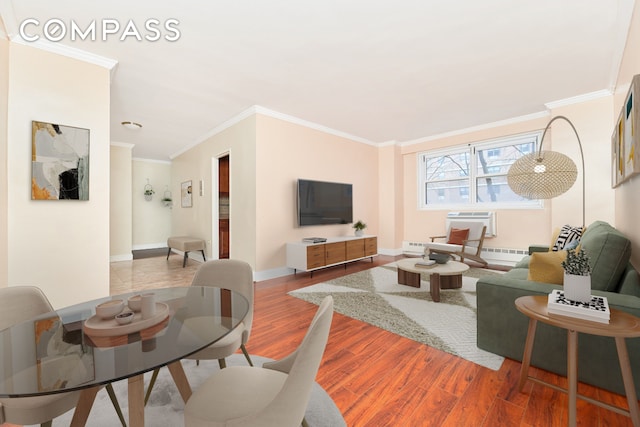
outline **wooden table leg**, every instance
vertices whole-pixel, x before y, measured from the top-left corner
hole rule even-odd
[[[578,335],[576,331],[572,330],[568,330],[567,335],[568,339],[567,354],[567,368],[568,390],[568,423],[569,427],[576,427],[577,409],[577,374],[578,356],[577,349]]]
[[[622,376],[626,395],[628,402],[630,415],[634,427],[640,427],[640,414],[633,377],[626,345],[625,338],[621,337],[616,337],[615,339]]]
[[[128,379],[128,392],[129,414],[129,427],[144,427],[144,386],[143,375],[136,375]]]
[[[192,391],[184,370],[182,365],[180,361],[176,361],[168,365],[168,368],[179,391],[184,402],[186,403],[190,397],[192,393]]]
[[[432,273],[429,278],[430,284],[430,291],[432,299],[435,302],[440,302],[440,274],[436,273]]]
[[[97,386],[91,388],[83,389],[80,394],[71,422],[70,427],[81,427],[85,426],[91,409],[93,405],[96,395],[102,386]]]
[[[532,318],[529,319],[528,330],[524,350],[522,363],[520,377],[518,387],[520,392],[522,391],[528,379],[528,372],[530,365],[531,358],[535,336],[537,324],[536,320]]]

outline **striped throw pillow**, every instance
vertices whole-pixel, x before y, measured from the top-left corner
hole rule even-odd
[[[582,227],[573,227],[569,225],[564,225],[561,229],[559,234],[553,246],[552,251],[557,251],[562,250],[566,248],[568,244],[574,241],[579,241],[582,233]]]

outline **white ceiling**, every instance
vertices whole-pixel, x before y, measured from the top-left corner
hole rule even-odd
[[[111,141],[134,144],[133,157],[165,160],[200,141],[214,129],[255,105],[347,134],[372,144],[421,140],[439,134],[543,112],[547,103],[613,89],[625,43],[634,0],[486,0],[480,1],[386,0],[219,0],[203,1],[115,0],[96,2],[81,0],[0,0],[0,14],[6,35],[18,43],[20,24],[29,18],[39,19],[40,25],[26,26],[28,36],[40,36],[39,44],[55,47],[70,47],[117,61],[112,77],[111,98]],[[119,40],[131,19],[142,37],[154,35],[144,29],[149,18],[178,20],[179,40],[138,41],[132,36]],[[100,26],[107,18],[119,21],[122,29],[102,42],[99,28],[96,40],[68,40],[72,21],[85,30],[93,20]],[[51,18],[60,18],[69,31],[62,41],[48,42],[42,28]],[[129,120],[144,124],[140,131],[125,130],[119,123]],[[173,34],[163,30],[162,36]]]

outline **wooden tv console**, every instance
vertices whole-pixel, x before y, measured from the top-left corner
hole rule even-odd
[[[294,269],[294,274],[298,271],[307,271],[312,273],[316,270],[333,266],[344,264],[346,269],[347,263],[364,259],[369,257],[373,261],[373,256],[377,256],[377,236],[367,236],[355,237],[345,236],[343,237],[327,238],[326,242],[319,243],[299,242],[287,243],[286,249],[287,267]]]

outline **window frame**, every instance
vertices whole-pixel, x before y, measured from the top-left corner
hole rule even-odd
[[[525,200],[517,202],[477,202],[477,183],[479,178],[507,176],[499,173],[478,174],[477,155],[477,150],[489,150],[518,145],[534,140],[534,152],[538,151],[542,132],[536,131],[504,137],[457,145],[419,152],[417,156],[418,180],[418,210],[452,210],[475,209],[544,209],[544,201],[540,199],[536,200]],[[426,159],[458,154],[468,151],[470,160],[469,173],[467,178],[469,186],[468,201],[464,203],[427,204],[425,188],[426,184]]]

